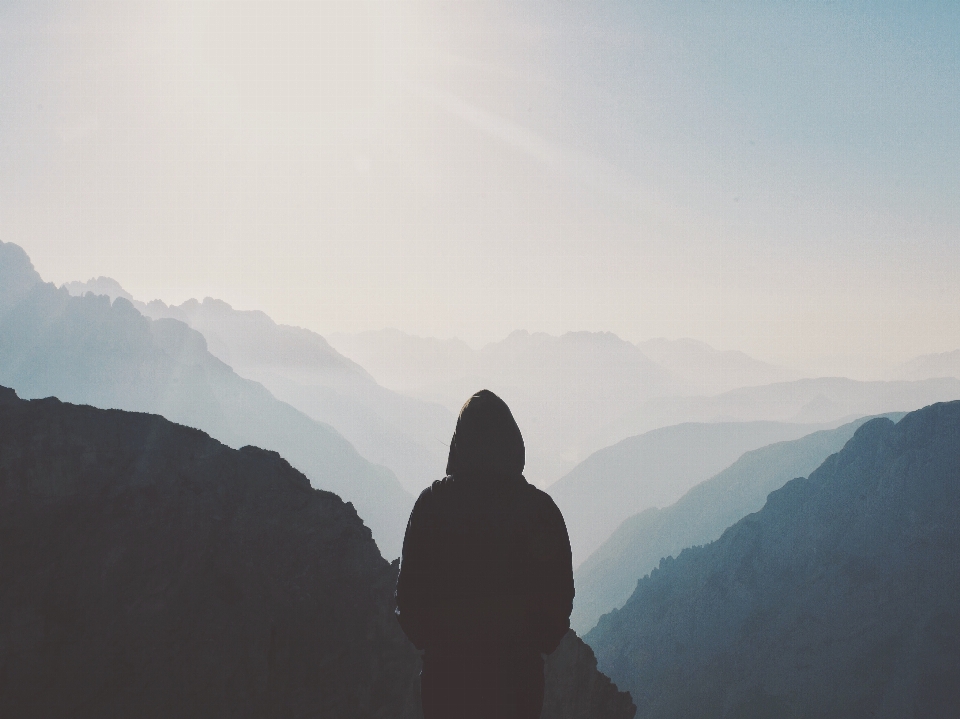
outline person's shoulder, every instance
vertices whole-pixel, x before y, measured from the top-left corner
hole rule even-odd
[[[552,497],[546,492],[527,482],[525,489],[528,501],[540,511],[550,514],[559,514],[560,511]]]
[[[553,500],[548,493],[537,487],[528,481],[525,481],[525,486],[524,488],[528,496],[535,501],[542,502],[548,502],[553,503]]]
[[[451,477],[444,477],[443,479],[434,481],[420,492],[413,506],[411,513],[411,521],[419,524],[431,517],[437,513],[443,511],[444,497],[448,492]]]
[[[435,481],[422,490],[416,502],[417,505],[428,504],[440,497],[446,494],[451,490],[454,480],[450,475]]]
[[[567,536],[566,525],[561,511],[551,496],[546,492],[530,484],[526,491],[527,500],[526,504],[529,526],[536,536],[543,538],[551,537],[569,552],[569,540]]]

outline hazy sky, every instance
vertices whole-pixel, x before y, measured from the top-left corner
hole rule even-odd
[[[209,295],[323,332],[393,327],[424,335],[495,341],[516,328],[547,331],[610,330],[628,339],[690,336],[769,359],[869,375],[886,363],[960,346],[960,2],[683,2],[679,1],[231,3],[21,3],[2,0],[0,4],[0,239],[23,245],[44,278],[56,282],[112,275],[138,298],[176,301]]]

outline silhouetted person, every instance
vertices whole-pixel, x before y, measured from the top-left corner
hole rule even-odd
[[[472,396],[462,408],[450,446],[446,476],[421,493],[408,521],[396,594],[398,619],[405,633],[419,649],[424,649],[421,689],[425,719],[539,719],[544,699],[543,654],[552,652],[568,630],[574,592],[569,540],[561,513],[547,494],[527,483],[522,474],[525,455],[521,433],[506,403],[485,389]]]

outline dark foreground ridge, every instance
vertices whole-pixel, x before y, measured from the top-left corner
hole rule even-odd
[[[898,424],[879,418],[864,424],[840,452],[828,458],[808,479],[795,479],[773,493],[762,510],[739,521],[712,544],[686,550],[643,579],[624,608],[604,616],[589,636],[603,670],[635,697],[639,717],[749,717],[757,719],[892,717],[955,717],[960,701],[960,401],[933,405],[907,415]]]
[[[24,401],[0,387],[0,716],[23,717],[377,717],[402,719],[420,717],[418,690],[419,657],[395,623],[392,596],[397,567],[385,561],[353,507],[331,493],[318,490],[276,453],[249,447],[234,451],[202,433],[151,415],[64,404],[55,399]],[[596,671],[591,650],[571,633],[548,662],[545,719],[630,718],[634,711],[629,697]]]

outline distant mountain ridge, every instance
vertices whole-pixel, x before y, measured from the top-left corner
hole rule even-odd
[[[636,345],[645,355],[670,371],[682,385],[684,394],[695,395],[715,395],[745,386],[765,385],[798,379],[796,374],[783,368],[756,359],[742,352],[731,350],[720,351],[703,342],[687,338],[672,340],[658,338],[640,342]]]
[[[365,369],[338,352],[320,335],[302,328],[277,324],[263,312],[236,310],[221,300],[206,298],[201,302],[189,300],[178,306],[168,306],[157,299],[148,303],[133,302],[141,313],[154,319],[169,318],[180,320],[201,333],[206,339],[211,353],[229,365],[241,376],[260,382],[276,396],[314,419],[335,426],[369,461],[391,468],[408,492],[415,494],[443,475],[447,448],[456,418],[441,406],[400,395],[377,384]],[[87,287],[81,284],[74,289],[82,292]]]
[[[441,339],[411,335],[394,329],[354,333],[331,333],[327,339],[341,352],[370,370],[384,386],[416,396],[428,396],[431,400],[452,402],[449,408],[456,411],[463,383],[487,380],[483,359],[484,352],[496,353],[498,345],[514,342],[519,337],[544,335],[518,330],[500,342],[489,343],[477,351],[459,339]],[[794,373],[738,351],[718,351],[702,341],[685,338],[672,340],[658,338],[640,342],[635,345],[642,355],[668,371],[673,391],[686,395],[717,394],[742,386],[759,385],[796,379]],[[578,333],[586,335],[591,334],[617,336],[610,333]]]
[[[908,414],[897,423],[877,418],[862,425],[839,453],[830,456],[809,478],[794,479],[770,495],[763,509],[735,523],[710,545],[685,550],[642,579],[625,607],[604,616],[589,636],[601,669],[633,694],[640,718],[718,717],[821,717],[828,719],[868,717],[951,717],[960,700],[960,402],[939,403]]]
[[[637,398],[653,396],[669,391],[674,383],[668,371],[652,362],[632,345],[611,333],[571,332],[555,337],[546,334],[515,331],[502,341],[485,347],[480,352],[484,385],[501,395],[506,400],[525,435],[531,436],[526,475],[541,485],[553,482],[572,468],[585,452],[582,439],[635,404]]]
[[[142,316],[129,301],[119,298],[112,303],[104,296],[71,297],[67,291],[42,282],[21,247],[0,242],[0,275],[9,279],[0,288],[0,382],[29,398],[55,396],[64,400],[104,407],[159,413],[172,420],[203,430],[234,448],[249,444],[278,451],[319,487],[333,491],[354,504],[387,557],[398,556],[407,517],[413,500],[388,469],[368,463],[339,433],[273,397],[261,384],[241,378],[208,352],[203,336],[176,319],[151,320]]]
[[[132,303],[136,306],[136,302],[133,296],[125,290],[114,278],[100,276],[84,282],[78,281],[67,282],[63,286],[71,296],[81,297],[89,291],[96,295],[103,295],[109,297],[112,302],[119,297]]]
[[[960,349],[947,352],[923,355],[915,358],[898,366],[894,372],[894,378],[902,380],[921,380],[945,377],[960,378]]]
[[[687,422],[725,422],[762,420],[798,423],[827,423],[853,419],[857,417],[912,410],[937,402],[960,399],[960,379],[937,378],[914,381],[862,381],[836,377],[802,379],[762,386],[744,387],[715,396],[699,397],[661,397],[647,400],[606,427],[593,439],[593,443],[605,446],[620,437],[637,435],[655,428]]]
[[[628,517],[650,508],[667,506],[676,501],[693,486],[707,479],[731,464],[745,452],[779,441],[798,438],[815,430],[820,426],[770,422],[733,422],[729,423],[691,423],[661,428],[627,439],[594,453],[551,487],[549,491],[564,515],[571,539],[575,567],[590,556]]]
[[[673,391],[676,383],[669,372],[649,359],[633,345],[608,332],[570,332],[559,336],[516,330],[501,341],[474,350],[458,340],[442,340],[414,337],[392,329],[355,335],[331,334],[331,344],[363,365],[389,385],[419,398],[443,404],[456,413],[468,396],[482,387],[494,391],[507,402],[525,435],[528,455],[526,477],[542,487],[559,478],[597,447],[585,448],[583,441],[645,398]]]
[[[834,425],[863,416],[916,409],[934,402],[960,399],[960,379],[919,378],[919,382],[865,382],[841,378],[799,378],[790,371],[734,351],[719,351],[695,339],[649,340],[634,345],[610,333],[571,332],[560,336],[517,331],[476,351],[459,340],[415,337],[393,329],[351,335],[334,333],[328,338],[334,347],[363,366],[389,387],[458,411],[466,396],[484,386],[503,396],[513,410],[528,441],[528,476],[543,487],[551,485],[596,451],[654,429],[688,423],[771,421],[803,424]]]
[[[352,334],[337,332],[327,335],[328,340],[334,348],[367,369],[381,384],[393,390],[432,401],[446,402],[449,410],[456,412],[463,403],[459,398],[462,388],[450,392],[449,385],[480,381],[479,353],[461,340],[453,338],[443,339],[415,336],[393,328]]]
[[[398,563],[386,563],[354,508],[332,493],[317,490],[278,454],[251,447],[232,450],[199,431],[172,423],[159,416],[65,404],[54,398],[26,401],[0,386],[0,715],[15,717],[291,717],[414,719],[419,716],[419,654],[402,634],[392,609]],[[546,662],[545,719],[631,719],[635,710],[629,697],[598,672],[592,651],[571,631]]]
[[[656,568],[662,558],[677,555],[686,548],[711,542],[720,537],[725,529],[743,517],[762,508],[768,494],[794,478],[809,475],[830,455],[840,450],[858,428],[871,418],[862,418],[834,429],[817,431],[795,440],[777,442],[745,453],[735,462],[716,475],[692,488],[675,503],[662,509],[650,508],[623,521],[606,541],[580,565],[575,575],[577,592],[571,624],[580,633],[588,632],[603,614],[621,607],[630,597],[640,579]],[[895,421],[903,417],[901,413],[887,416]]]

